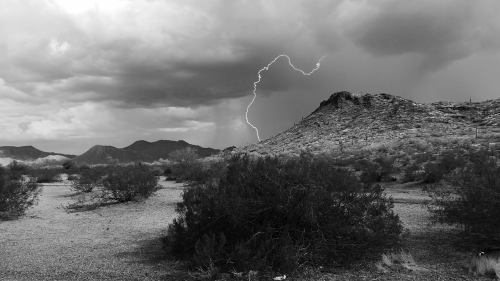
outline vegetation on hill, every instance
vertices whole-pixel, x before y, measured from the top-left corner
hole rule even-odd
[[[464,145],[483,144],[494,147],[500,143],[500,99],[475,103],[463,102],[441,102],[429,104],[418,103],[401,97],[385,94],[366,94],[362,95],[345,92],[338,92],[331,95],[329,99],[322,102],[315,111],[290,128],[268,139],[245,147],[234,149],[233,153],[249,153],[262,156],[271,155],[279,155],[296,156],[305,148],[315,154],[327,154],[334,153],[345,154],[355,151],[396,148],[433,151],[454,149]]]

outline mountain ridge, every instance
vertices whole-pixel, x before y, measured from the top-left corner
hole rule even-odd
[[[117,162],[121,163],[136,162],[151,162],[167,158],[172,151],[189,147],[196,149],[198,153],[201,157],[207,157],[217,153],[221,150],[211,148],[207,148],[190,144],[182,140],[177,141],[163,140],[159,140],[154,142],[150,142],[143,140],[139,140],[124,148],[117,148],[113,146],[105,145],[95,145],[85,152],[80,155],[72,155],[50,152],[45,152],[37,149],[32,146],[23,146],[19,147],[11,146],[4,146],[0,147],[0,158],[9,162],[15,160],[40,164],[52,162],[58,162],[48,156],[62,156],[72,160],[78,163],[87,164],[104,164]]]
[[[59,155],[64,156],[68,158],[73,158],[77,155],[66,154],[51,152],[45,152],[38,149],[30,145],[31,146],[22,146],[18,147],[14,146],[0,146],[0,157],[5,158],[11,158],[16,160],[27,161],[31,161],[53,155]]]

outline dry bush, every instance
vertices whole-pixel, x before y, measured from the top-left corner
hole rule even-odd
[[[83,170],[79,176],[80,177],[75,177],[72,181],[71,188],[76,191],[80,192],[84,192],[86,193],[91,192],[95,188],[102,184],[102,178],[103,174],[98,170],[94,169],[89,169],[87,170]]]
[[[151,171],[148,167],[142,166],[131,166],[127,167],[116,167],[109,171],[103,180],[102,196],[104,200],[109,200],[123,202],[134,200],[139,196],[143,198],[147,198],[155,194],[161,187],[158,183],[159,179],[154,171]]]

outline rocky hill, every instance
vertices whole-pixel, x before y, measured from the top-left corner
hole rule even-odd
[[[235,149],[234,152],[245,152],[258,155],[298,155],[300,151],[305,149],[317,154],[340,154],[350,151],[411,148],[430,151],[467,146],[475,146],[496,147],[500,140],[500,99],[478,102],[439,102],[428,104],[417,103],[404,98],[383,93],[362,95],[343,91],[332,94],[329,99],[323,101],[315,111],[295,125],[287,130],[261,142],[244,147]]]
[[[122,163],[126,163],[144,161],[152,161],[154,160],[151,156],[139,153],[135,151],[131,150],[117,148],[110,146],[95,145],[86,152],[72,159],[79,164],[97,164]]]
[[[182,140],[176,141],[165,140],[161,140],[154,142],[149,142],[142,140],[135,142],[131,145],[122,149],[131,150],[143,154],[147,155],[151,157],[155,160],[159,160],[160,158],[167,159],[169,154],[173,151],[190,147],[196,150],[199,156],[203,157],[207,157],[218,153],[220,150],[210,148],[206,148],[195,145],[190,144]]]
[[[35,160],[39,158],[43,158],[52,155],[60,155],[69,158],[73,158],[76,156],[74,155],[63,154],[51,152],[46,152],[39,150],[32,146],[23,146],[19,147],[11,146],[0,146],[0,158],[7,158],[16,160],[27,161],[31,161]]]
[[[56,165],[60,165],[67,161],[71,160],[72,159],[61,155],[49,155],[49,156],[41,158],[39,158],[33,161],[27,163],[30,165],[39,166]]]

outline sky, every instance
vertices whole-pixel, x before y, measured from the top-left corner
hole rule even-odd
[[[218,148],[247,145],[258,141],[255,130],[246,122],[245,115],[260,70],[281,54],[287,54],[296,68],[310,73],[323,55],[319,69],[307,76],[292,68],[285,57],[281,57],[266,70],[261,71],[261,80],[257,85],[256,98],[248,112],[248,120],[259,129],[261,139],[265,139],[285,130],[308,115],[333,93],[344,90],[356,93],[388,93],[421,102],[484,100],[500,98],[500,0],[425,0],[411,1],[389,0],[62,0],[3,0],[0,12],[0,146],[9,145],[17,146],[32,145],[41,150],[80,155],[96,144],[124,147],[138,140],[183,140],[200,146]]]

